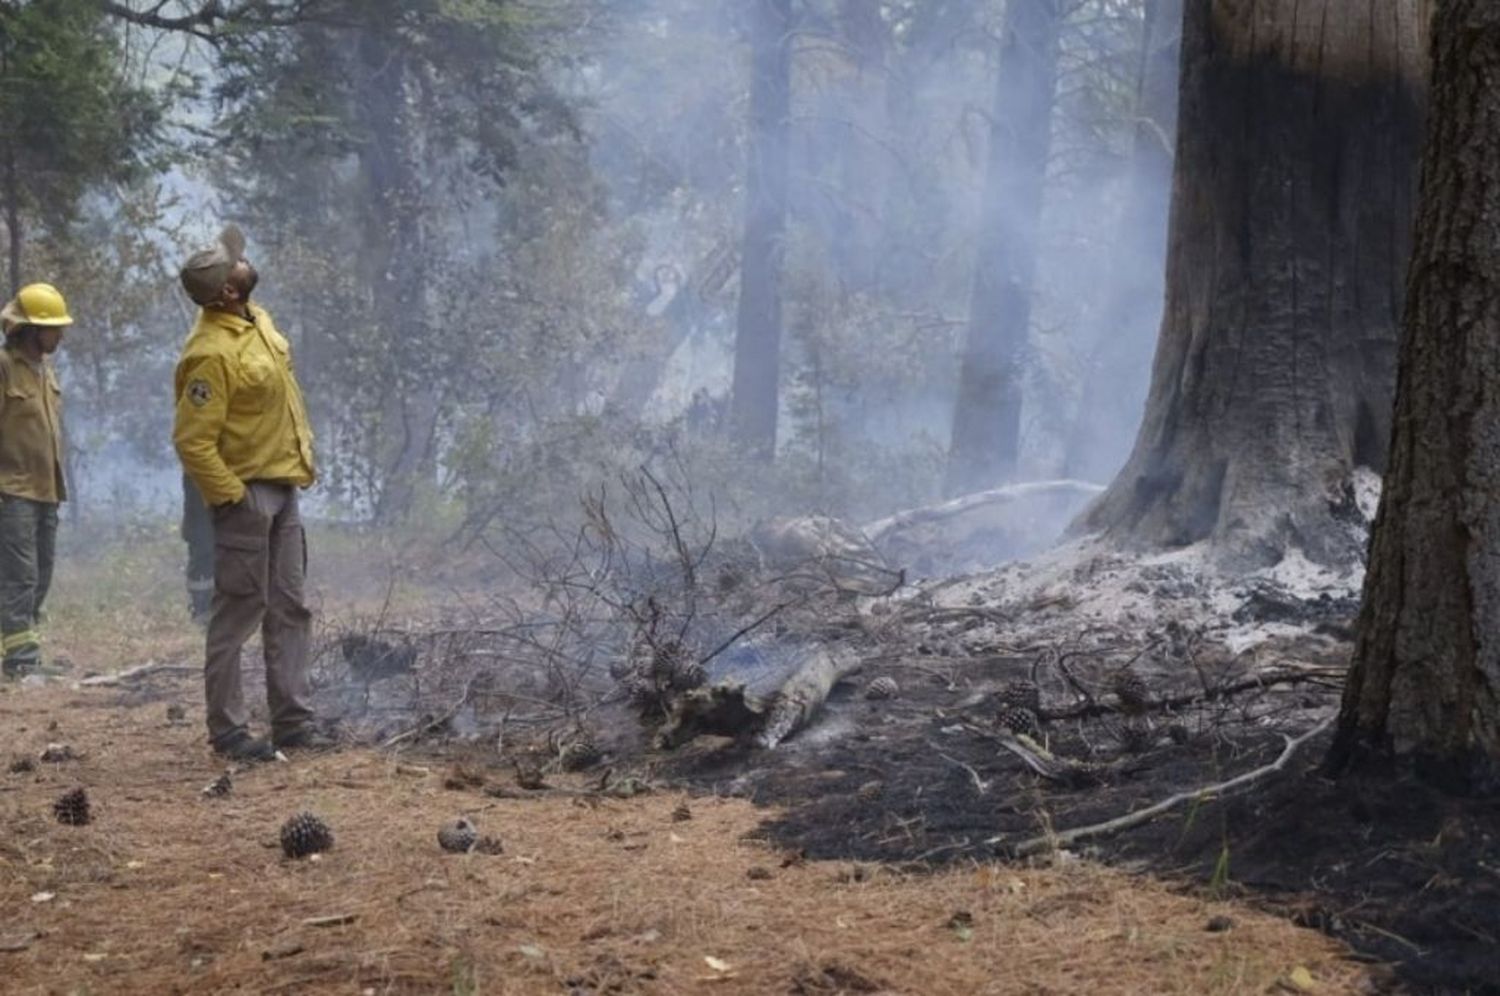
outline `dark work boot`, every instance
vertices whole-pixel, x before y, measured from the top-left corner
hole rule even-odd
[[[277,750],[265,740],[253,736],[242,730],[213,745],[214,751],[221,756],[232,760],[256,762],[274,761]]]

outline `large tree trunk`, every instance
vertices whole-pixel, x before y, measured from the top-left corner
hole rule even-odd
[[[399,37],[394,32],[398,13],[391,9],[375,9],[357,34],[356,53],[362,85],[358,98],[364,142],[358,154],[369,197],[365,223],[366,271],[386,350],[381,357],[386,393],[377,452],[381,485],[375,512],[377,520],[390,523],[411,510],[421,479],[432,474],[439,400],[426,294],[428,272],[422,182],[415,158],[419,153],[410,116],[410,80]]]
[[[791,87],[790,76],[791,0],[753,0],[752,35],[752,70],[745,215],[730,418],[735,438],[747,445],[752,455],[769,460],[774,454],[777,428],[782,320],[781,268],[787,207],[788,141]]]
[[[1425,0],[1205,0],[1187,4],[1179,129],[1165,310],[1145,417],[1128,464],[1079,525],[1129,545],[1160,548],[1210,540],[1226,561],[1272,563],[1295,545],[1319,563],[1348,563],[1362,556],[1365,541],[1350,482],[1355,467],[1382,468],[1389,434],[1397,323],[1400,318],[1425,82]]]
[[[1500,779],[1500,503],[1500,399],[1494,388],[1500,381],[1500,213],[1500,7],[1491,0],[1442,0],[1433,28],[1432,120],[1427,139],[1416,239],[1402,339],[1391,458],[1373,536],[1357,645],[1330,763],[1334,769],[1393,756],[1411,761],[1425,776],[1457,788],[1479,787]]]
[[[1028,337],[1042,200],[1049,151],[1061,14],[1059,0],[1010,0],[1003,27],[978,248],[964,356],[962,361],[947,468],[946,491],[951,495],[997,486],[1013,475],[1019,447],[1022,374]]]
[[[1079,407],[1068,448],[1068,476],[1097,481],[1109,480],[1128,456],[1145,402],[1155,341],[1160,325],[1177,116],[1183,0],[1146,0],[1141,57],[1138,70],[1135,131],[1126,198],[1114,237],[1108,287],[1092,325],[1090,356]]]

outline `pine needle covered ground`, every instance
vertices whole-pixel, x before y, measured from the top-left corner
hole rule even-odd
[[[228,797],[206,798],[201,791],[223,771],[202,744],[200,690],[193,675],[158,678],[147,691],[53,687],[0,694],[0,759],[37,758],[49,742],[67,742],[80,758],[0,775],[0,961],[9,993],[923,993],[1229,993],[1369,991],[1372,973],[1332,940],[1247,907],[1184,896],[1155,881],[1082,864],[1033,869],[979,863],[923,874],[888,866],[793,860],[754,838],[769,813],[746,802],[657,792],[633,798],[501,798],[445,787],[444,767],[359,749],[236,773]],[[336,847],[315,861],[285,859],[277,842],[281,822],[306,809],[332,825]],[[461,813],[502,841],[503,854],[448,855],[437,847],[437,827]],[[53,800],[77,785],[88,789],[93,819],[86,827],[61,826],[52,813]],[[187,715],[167,720],[174,703]]]

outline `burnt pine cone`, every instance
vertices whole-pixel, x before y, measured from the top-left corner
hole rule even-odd
[[[317,816],[309,812],[302,812],[286,820],[280,831],[280,841],[282,849],[287,857],[296,859],[331,849],[334,843],[334,836],[330,827]]]
[[[468,818],[460,818],[443,825],[438,831],[437,840],[443,851],[451,853],[468,853],[478,841],[477,829]]]
[[[1029,710],[1034,713],[1039,712],[1041,707],[1040,690],[1036,683],[1029,680],[1016,680],[1008,683],[1000,689],[996,696],[997,705],[1003,706],[1013,706]]]
[[[1146,711],[1151,705],[1150,689],[1143,677],[1133,669],[1126,667],[1117,672],[1112,681],[1112,690],[1118,699],[1122,711],[1129,715],[1137,715]]]
[[[865,687],[865,698],[873,700],[883,700],[896,698],[899,694],[899,685],[891,676],[881,676],[874,679]]]
[[[1031,736],[1039,732],[1039,724],[1036,714],[1023,706],[1007,705],[1001,705],[996,717],[998,725],[1016,734]]]
[[[84,788],[78,787],[64,794],[54,802],[53,808],[56,819],[62,824],[74,826],[87,825],[91,820],[90,802]]]
[[[232,782],[230,774],[227,770],[211,783],[203,789],[203,795],[210,798],[221,798],[230,795],[232,791]]]

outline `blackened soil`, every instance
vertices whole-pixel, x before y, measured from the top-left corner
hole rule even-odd
[[[774,753],[749,752],[721,741],[702,741],[668,759],[664,773],[708,791],[746,794],[785,813],[765,829],[771,840],[814,857],[885,861],[929,866],[1006,855],[1006,846],[1037,834],[1105,821],[1184,790],[1221,781],[1275,760],[1289,734],[1308,728],[1336,705],[1336,690],[1304,687],[1258,693],[1255,700],[1156,717],[1157,744],[1140,753],[1124,754],[1118,746],[1119,717],[1050,723],[1046,734],[1055,753],[1111,765],[1115,772],[1100,786],[1069,790],[1041,780],[981,733],[985,709],[953,686],[893,670],[904,690],[897,701],[872,703],[848,694],[830,703],[824,722]],[[1231,798],[1186,805],[1134,830],[1075,848],[1101,860],[1176,878],[1188,888],[1231,891],[1347,941],[1360,952],[1394,967],[1404,993],[1500,993],[1500,800],[1457,800],[1421,786],[1323,778],[1316,769],[1327,744],[1313,739],[1284,771]],[[1165,732],[1175,723],[1179,740],[1175,743]]]

